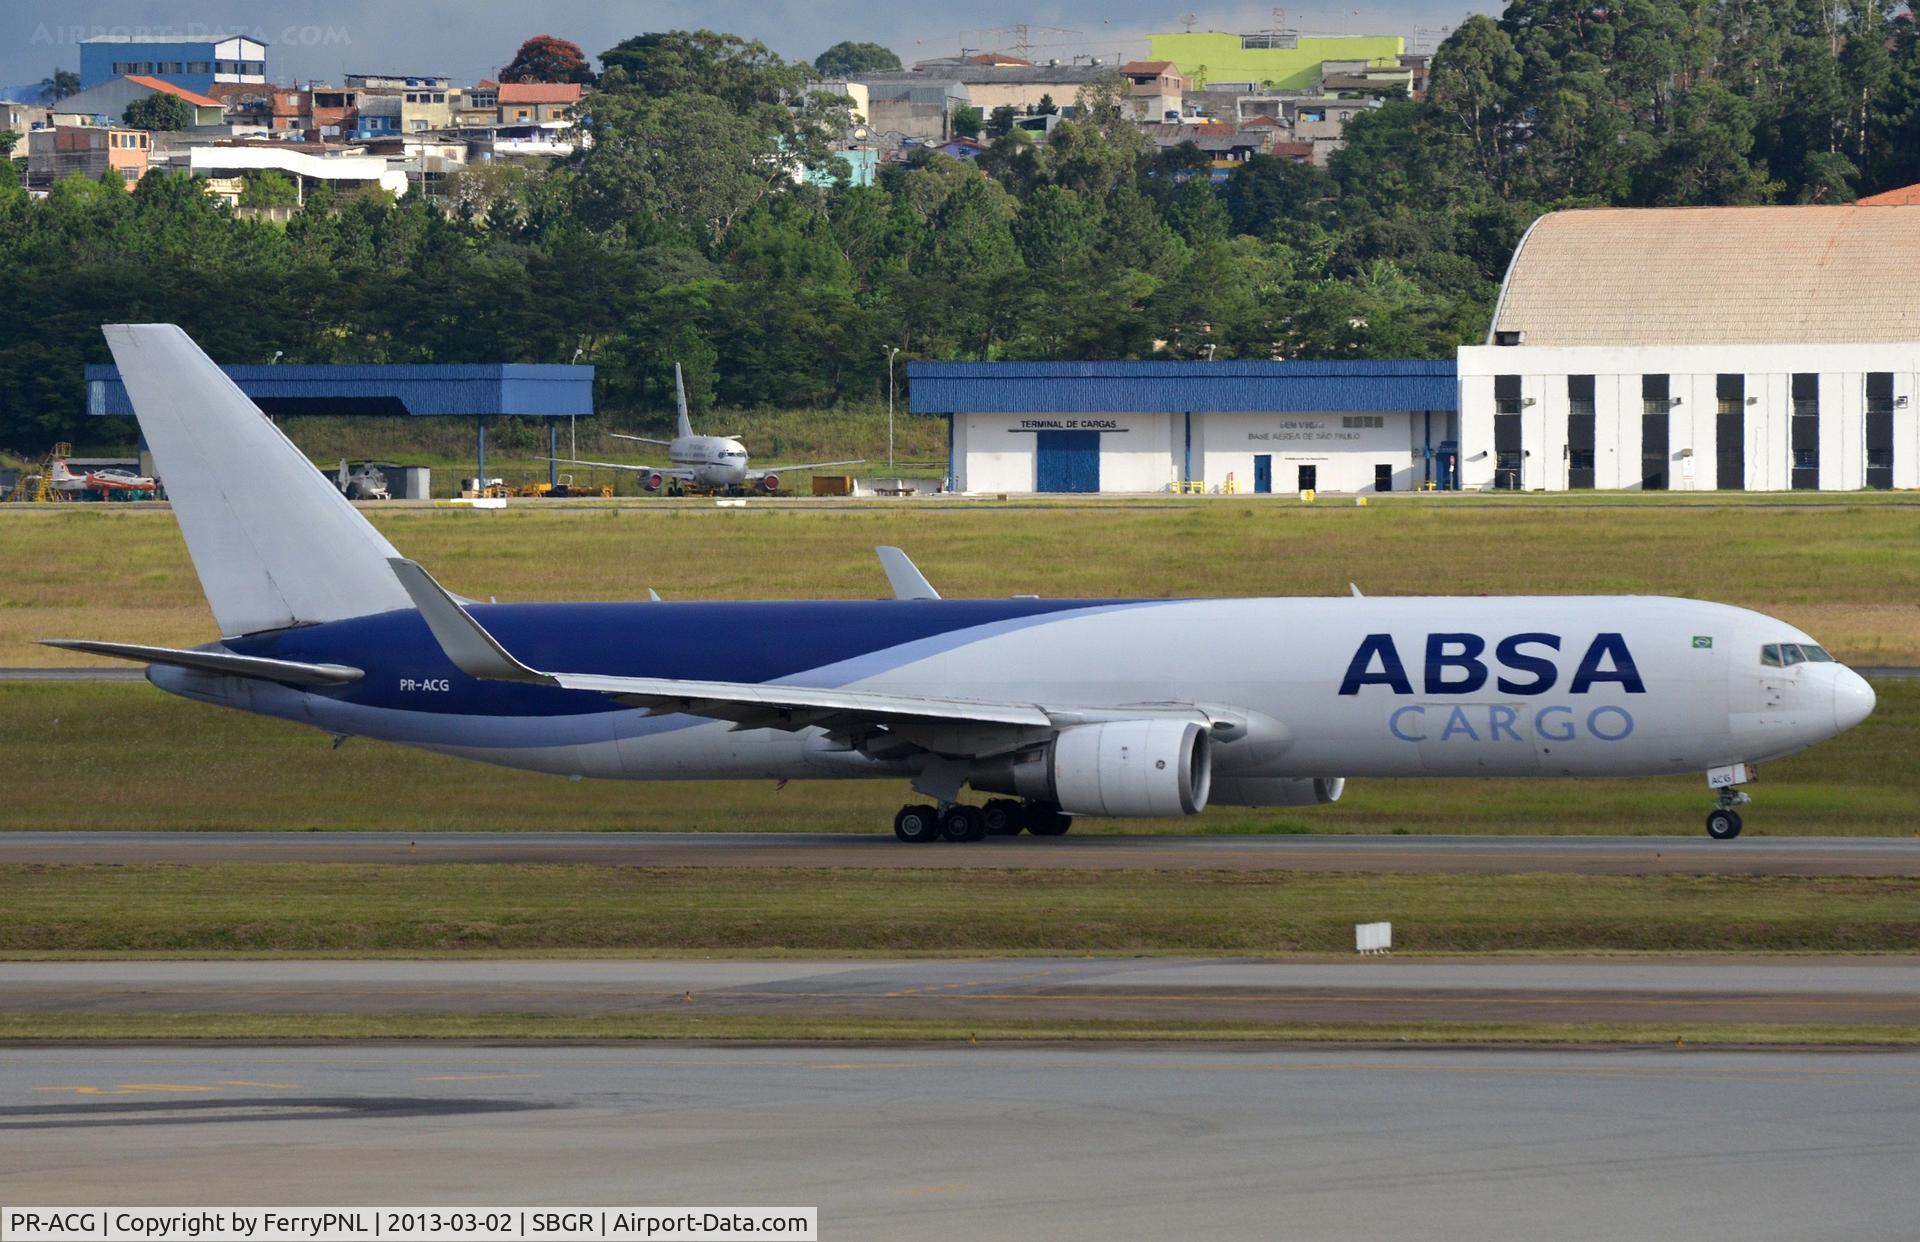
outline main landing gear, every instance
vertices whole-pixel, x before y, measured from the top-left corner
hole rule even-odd
[[[944,839],[956,842],[978,841],[989,835],[1015,835],[1024,830],[1038,836],[1057,836],[1065,833],[1073,822],[1056,804],[1043,802],[1024,802],[1012,799],[992,799],[983,806],[911,804],[900,809],[894,820],[894,833],[901,842],[926,843]]]

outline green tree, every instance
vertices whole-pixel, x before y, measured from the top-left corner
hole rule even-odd
[[[656,97],[693,92],[717,97],[737,109],[747,110],[759,105],[778,105],[805,91],[813,76],[808,66],[788,62],[760,42],[706,30],[645,33],[625,40],[600,55],[605,71],[619,70],[624,77],[605,86]]]
[[[982,131],[983,119],[979,109],[966,105],[961,105],[953,110],[951,117],[951,128],[954,135],[970,138],[977,138]]]
[[[298,187],[290,178],[277,170],[265,169],[246,175],[238,205],[245,208],[275,208],[296,206],[299,199]]]
[[[555,36],[543,34],[528,39],[519,47],[510,63],[500,72],[499,81],[505,83],[570,83],[591,84],[596,78],[579,44]]]
[[[901,70],[902,62],[896,54],[880,44],[870,42],[840,41],[816,56],[813,63],[815,70],[822,78],[833,79],[866,72]]]
[[[50,101],[57,102],[78,93],[81,89],[82,80],[77,72],[64,69],[56,69],[51,75],[40,82],[42,97]]]
[[[998,138],[1011,132],[1019,112],[1011,104],[1003,104],[994,108],[987,119],[985,133],[990,138]]]
[[[183,131],[194,127],[196,116],[193,106],[177,96],[161,92],[156,92],[136,100],[125,109],[122,119],[127,126],[159,132]]]
[[[0,129],[0,160],[8,160],[23,136],[19,131]]]

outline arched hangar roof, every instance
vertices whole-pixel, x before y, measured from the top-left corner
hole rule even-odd
[[[1487,342],[1553,346],[1912,342],[1920,339],[1920,206],[1811,206],[1572,210],[1543,215],[1525,235],[1510,264]]]

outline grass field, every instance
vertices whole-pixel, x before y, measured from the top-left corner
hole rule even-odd
[[[793,784],[577,782],[496,768],[361,739],[336,750],[319,731],[172,698],[143,684],[0,683],[0,751],[13,778],[0,805],[0,829],[395,829],[418,832],[458,829],[886,831],[906,789],[894,781]],[[1214,808],[1192,819],[1088,821],[1075,832],[1272,832],[1695,833],[1709,800],[1699,776],[1630,781],[1354,780],[1339,804],[1310,808]],[[1767,766],[1747,817],[1748,833],[1904,835],[1920,830],[1920,682],[1880,684],[1880,707],[1868,723],[1806,754]]]
[[[1274,873],[864,872],[799,869],[666,869],[573,865],[462,864],[439,866],[240,864],[231,866],[0,866],[0,952],[314,952],[379,955],[426,951],[598,950],[683,953],[1127,953],[1273,954],[1350,952],[1355,922],[1391,920],[1401,953],[1571,952],[1910,952],[1920,932],[1920,896],[1911,880],[1897,878],[1327,875]]]
[[[1920,1043],[1920,1028],[1890,1025],[1708,1024],[1597,1024],[1393,1022],[1316,1025],[1142,1021],[1088,1019],[1065,1022],[996,1018],[976,1019],[802,1018],[688,1014],[599,1017],[302,1014],[282,1016],[246,1014],[145,1015],[141,1014],[0,1014],[0,1040],[59,1040],[156,1041],[209,1039],[293,1044],[335,1040],[631,1041],[642,1040],[877,1042],[964,1041],[1234,1042],[1551,1045],[1904,1047]]]
[[[1888,503],[1576,507],[1555,503],[1409,497],[1362,507],[1228,499],[984,506],[963,502],[730,509],[655,501],[596,509],[540,510],[533,501],[505,511],[391,510],[370,515],[396,546],[463,594],[512,600],[644,598],[649,585],[670,599],[873,597],[886,590],[871,548],[885,542],[906,547],[937,587],[952,595],[1130,596],[1344,594],[1353,581],[1371,594],[1638,593],[1694,596],[1752,607],[1804,627],[1843,659],[1856,663],[1920,663],[1920,507]],[[76,505],[5,507],[0,526],[0,665],[57,663],[77,658],[31,644],[36,637],[79,636],[173,644],[202,642],[216,633],[171,514]]]

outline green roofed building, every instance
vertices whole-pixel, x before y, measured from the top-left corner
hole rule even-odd
[[[1394,66],[1405,50],[1405,40],[1398,36],[1306,37],[1283,31],[1242,34],[1214,32],[1187,32],[1150,34],[1150,60],[1169,60],[1199,89],[1210,83],[1250,83],[1278,90],[1309,90],[1318,88],[1322,61],[1350,62],[1363,61],[1371,65]]]

